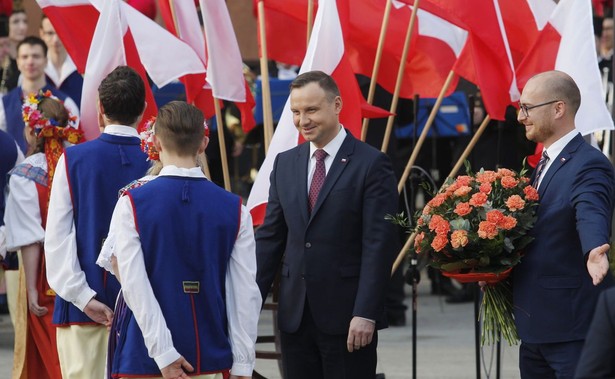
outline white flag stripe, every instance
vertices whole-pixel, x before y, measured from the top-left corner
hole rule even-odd
[[[200,0],[207,51],[207,80],[210,84],[215,98],[238,102],[246,102],[245,83],[243,73],[243,63],[237,41],[226,4],[224,0]]]
[[[192,1],[185,1],[171,0],[177,21],[178,36],[192,48],[202,60],[204,67],[206,66],[206,54],[205,39],[198,18],[196,4]]]
[[[549,22],[561,34],[561,41],[555,65],[555,69],[565,72],[575,80],[581,92],[581,105],[575,120],[576,128],[584,135],[600,130],[614,129],[613,121],[605,103],[605,96],[601,81],[596,54],[591,7],[590,1],[568,0],[561,0],[553,13]]]
[[[162,87],[176,79],[187,74],[205,73],[203,63],[192,48],[144,15],[126,3],[122,2],[122,11],[126,18],[142,63],[151,78],[158,87]]]
[[[81,118],[83,125],[98,125],[97,112],[96,106],[97,102],[92,100],[98,98],[98,87],[103,78],[117,66],[126,64],[125,50],[123,44],[123,37],[126,27],[125,22],[121,16],[119,0],[108,0],[103,5],[93,37],[87,61],[82,94],[81,111]],[[90,127],[83,130],[87,134],[91,132]],[[86,139],[91,139],[97,136],[86,135]]]

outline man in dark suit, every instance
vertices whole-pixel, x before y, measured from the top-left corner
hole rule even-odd
[[[577,368],[575,378],[580,379],[615,378],[615,287],[602,292],[599,298],[593,319],[588,332],[586,340]]]
[[[560,71],[550,71],[535,76],[528,81],[521,96],[518,120],[524,125],[527,139],[544,144],[543,157],[537,167],[532,180],[539,193],[538,218],[531,234],[535,239],[527,248],[521,262],[513,271],[513,292],[516,324],[521,341],[519,365],[522,378],[572,378],[600,291],[611,284],[612,279],[608,273],[609,265],[607,256],[613,209],[615,181],[612,165],[602,153],[588,144],[576,130],[574,120],[581,101],[579,89],[571,77]]]
[[[256,233],[258,270],[257,279],[264,300],[281,265],[278,319],[285,377],[295,379],[314,379],[375,378],[377,329],[386,327],[383,304],[392,263],[398,248],[396,226],[385,219],[386,214],[396,214],[398,196],[391,164],[386,155],[356,139],[339,124],[342,102],[337,85],[330,76],[316,70],[299,75],[291,84],[290,104],[295,125],[307,142],[277,156],[270,179],[271,185],[265,220]]]

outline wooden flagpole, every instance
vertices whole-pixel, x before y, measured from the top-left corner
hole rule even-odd
[[[313,0],[308,0],[308,4],[307,23],[307,34],[306,49],[309,44],[313,23],[313,18],[314,4]]]
[[[367,101],[371,105],[373,102],[378,76],[380,64],[383,52],[385,40],[389,22],[392,3],[392,0],[387,0],[383,17],[379,39],[371,78]],[[367,132],[369,125],[369,119],[364,117],[361,132],[361,141],[366,141]]]
[[[477,130],[466,148],[449,174],[446,178],[451,178],[455,176],[459,170],[482,135],[488,124],[491,119],[489,115],[487,115]],[[410,236],[402,248],[397,257],[394,263],[392,268],[391,275],[394,273],[402,262],[407,252],[414,241],[417,234],[415,230]],[[408,217],[412,217],[412,215],[408,215]]]
[[[454,71],[451,70],[444,84],[432,109],[428,119],[414,148],[407,164],[398,185],[398,192],[401,193],[412,167],[417,159],[420,150],[426,138],[428,132],[436,116],[445,94],[447,91],[454,77]]]
[[[220,152],[222,167],[223,174],[224,184],[225,189],[230,192],[231,188],[227,155],[224,132],[225,125],[222,116],[221,108],[219,99],[214,98],[214,105],[216,117],[217,130]]]
[[[382,153],[386,153],[390,139],[391,134],[394,121],[396,116],[395,112],[398,104],[400,90],[403,82],[403,78],[411,40],[419,6],[420,0],[415,0],[414,6],[412,12],[405,39],[399,68],[392,101],[390,108],[390,115],[388,118],[381,149]]]
[[[260,44],[261,50],[260,66],[261,70],[261,80],[262,88],[263,108],[264,138],[264,148],[266,155],[273,135],[273,122],[270,85],[269,78],[268,63],[267,50],[264,3],[263,0],[259,0],[258,5],[258,14],[259,30],[261,38]]]

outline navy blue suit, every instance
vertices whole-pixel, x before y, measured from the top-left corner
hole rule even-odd
[[[535,239],[527,248],[521,262],[513,271],[513,287],[516,325],[522,342],[529,344],[553,344],[584,340],[590,323],[599,293],[613,281],[609,274],[599,286],[594,286],[587,270],[586,261],[590,250],[609,242],[614,201],[615,182],[612,164],[602,153],[588,144],[579,134],[569,142],[544,175],[539,188],[538,218],[531,234]],[[569,360],[575,363],[579,356],[569,356]]]
[[[283,333],[295,333],[304,326],[307,318],[316,331],[328,335],[341,336],[344,346],[351,319],[355,316],[376,320],[376,328],[386,327],[384,308],[384,295],[390,276],[391,265],[398,250],[397,228],[384,216],[397,213],[397,193],[395,179],[389,158],[377,150],[358,140],[348,133],[331,165],[311,215],[308,211],[307,179],[310,148],[308,142],[278,155],[270,177],[271,185],[265,220],[256,233],[256,245],[258,269],[257,280],[264,300],[281,265],[281,280],[279,290],[278,326]]]
[[[580,379],[611,378],[615,378],[615,287],[601,292],[595,312],[587,337],[581,357],[578,364],[575,378]]]

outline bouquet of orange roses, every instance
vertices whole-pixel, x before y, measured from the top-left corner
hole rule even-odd
[[[509,344],[516,344],[518,338],[513,318],[512,295],[509,283],[505,279],[522,257],[523,248],[533,240],[527,233],[535,224],[538,193],[530,184],[524,168],[519,174],[506,168],[495,171],[481,170],[474,175],[466,164],[467,174],[448,181],[417,215],[414,246],[416,253],[430,255],[430,265],[442,271],[444,275],[452,277],[462,282],[486,281],[489,285],[485,287],[481,311],[483,326],[482,344],[498,341],[500,331]]]

